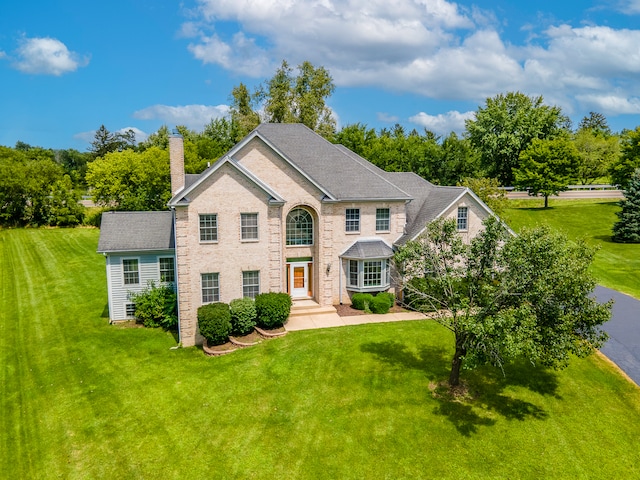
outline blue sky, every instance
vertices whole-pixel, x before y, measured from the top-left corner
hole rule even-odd
[[[400,123],[407,128],[428,129],[440,134],[464,130],[464,122],[488,98],[511,90],[544,97],[545,103],[559,106],[576,123],[591,110],[605,114],[614,131],[640,126],[640,0],[602,0],[521,2],[498,0],[459,1],[433,0],[114,0],[108,2],[27,0],[7,3],[0,10],[0,145],[13,146],[18,140],[42,147],[87,149],[96,129],[103,123],[111,132],[133,127],[140,141],[163,125],[185,125],[199,131],[211,118],[226,115],[231,89],[243,81],[251,90],[273,74],[283,59],[295,66],[306,60],[330,70],[337,88],[329,102],[340,127],[357,121],[377,129]]]

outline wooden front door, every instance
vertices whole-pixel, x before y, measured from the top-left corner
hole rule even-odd
[[[310,289],[309,275],[310,271],[308,262],[300,262],[298,263],[293,263],[289,264],[289,278],[290,294],[292,298],[306,298],[311,296]]]

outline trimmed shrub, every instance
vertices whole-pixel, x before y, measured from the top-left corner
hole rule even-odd
[[[383,314],[388,313],[390,308],[389,299],[387,295],[379,294],[372,298],[370,305],[370,309],[372,313],[379,314]]]
[[[368,311],[374,297],[368,293],[354,293],[351,299],[352,307],[358,310]]]
[[[232,326],[229,305],[225,303],[213,303],[199,306],[197,314],[200,332],[207,340],[209,345],[219,345],[227,342]]]
[[[273,329],[281,327],[286,323],[290,313],[292,302],[290,295],[286,293],[269,292],[257,295],[255,299],[255,303],[257,318],[257,324],[260,328],[269,329]]]
[[[161,327],[167,329],[175,329],[178,323],[177,310],[177,297],[175,292],[172,287],[165,285],[156,286],[153,281],[149,281],[146,288],[138,293],[129,292],[129,298],[135,305],[135,318],[146,327]]]
[[[377,294],[377,297],[384,297],[388,300],[389,308],[394,307],[396,298],[394,293],[390,292],[381,292]]]
[[[246,335],[252,332],[255,325],[257,316],[255,302],[252,298],[233,299],[229,305],[231,317],[232,331],[233,335],[241,336]]]

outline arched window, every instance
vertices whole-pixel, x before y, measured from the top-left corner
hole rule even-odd
[[[313,220],[311,215],[308,211],[301,208],[295,208],[287,215],[286,224],[286,245],[313,245]]]

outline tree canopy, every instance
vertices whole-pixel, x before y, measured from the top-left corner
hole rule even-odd
[[[611,163],[610,170],[611,179],[613,183],[625,188],[630,181],[635,170],[640,167],[640,126],[633,130],[626,130],[622,132],[620,150],[621,148],[621,155]]]
[[[542,96],[531,97],[519,92],[510,92],[487,99],[484,107],[479,107],[474,118],[465,122],[468,138],[480,154],[481,163],[490,177],[496,177],[503,186],[512,186],[514,179],[513,169],[519,167],[520,155],[534,139],[546,139],[553,138],[561,132],[567,120],[562,114],[559,107],[544,105]]]
[[[117,209],[130,211],[139,210],[159,210],[166,209],[166,205],[171,196],[170,187],[169,155],[167,151],[154,146],[142,152],[137,152],[130,150],[109,153],[89,164],[86,179],[91,191],[95,203],[104,206]]]
[[[510,359],[522,357],[545,366],[563,368],[568,364],[570,355],[585,356],[601,346],[607,336],[598,327],[610,318],[611,304],[599,304],[591,295],[596,282],[588,270],[594,253],[584,242],[574,243],[546,226],[524,231],[518,236],[511,236],[497,219],[490,217],[484,224],[484,230],[467,245],[462,240],[454,220],[440,219],[430,223],[422,236],[399,248],[395,256],[395,262],[401,277],[406,302],[414,309],[432,313],[437,321],[453,332],[455,348],[449,380],[450,387],[459,386],[461,367],[471,368],[483,364],[491,364],[503,368]]]
[[[78,203],[79,195],[74,192],[71,180],[62,167],[53,160],[53,152],[37,147],[24,148],[24,144],[19,150],[0,146],[0,226],[40,226],[44,225],[57,226],[66,226],[80,224],[84,217],[84,207]]]
[[[529,195],[536,196],[540,194],[544,195],[544,206],[548,208],[548,196],[556,195],[561,191],[565,191],[570,183],[575,179],[578,169],[579,155],[575,145],[567,138],[562,136],[554,139],[534,139],[528,147],[521,154],[521,164],[519,168],[514,169],[515,185],[519,187],[528,189]]]
[[[302,123],[328,139],[335,133],[335,121],[332,116],[332,112],[326,104],[327,98],[331,96],[335,89],[332,77],[323,66],[315,67],[307,60],[298,66],[298,74],[294,77],[293,70],[284,60],[273,77],[267,81],[263,87],[256,92],[255,97],[258,101],[263,103],[265,118],[266,122],[279,123]],[[237,92],[245,101],[238,104],[238,113],[241,105],[246,104],[246,95],[242,92]]]

